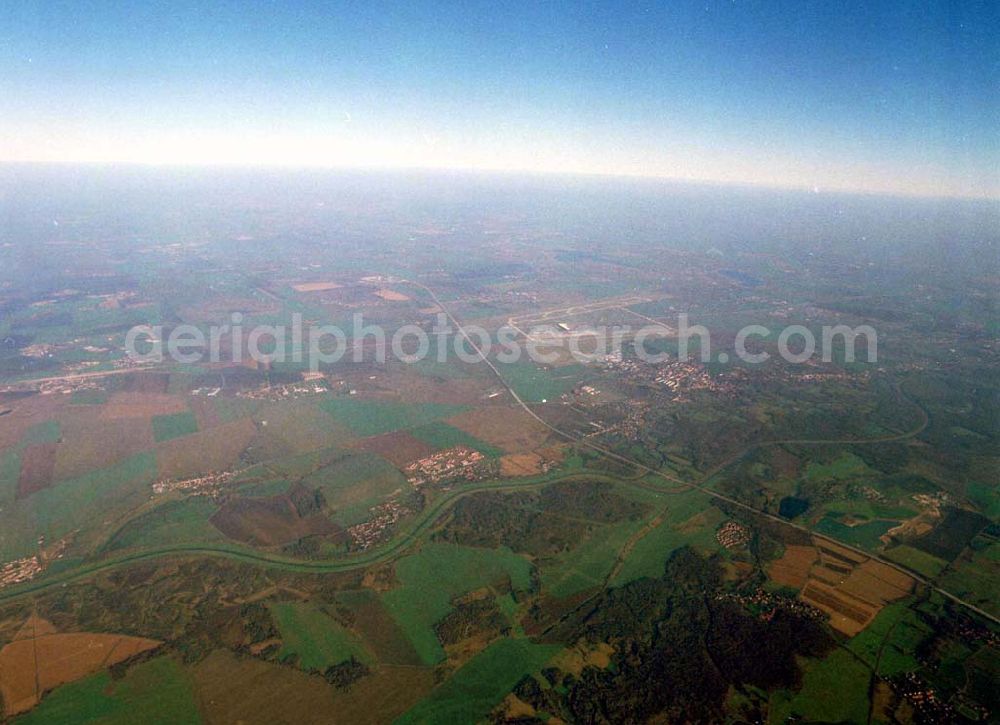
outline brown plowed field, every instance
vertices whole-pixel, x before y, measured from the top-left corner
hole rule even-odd
[[[797,545],[787,545],[782,557],[772,562],[768,569],[768,574],[771,579],[781,585],[801,589],[805,584],[808,578],[810,570],[819,557],[814,547]]]
[[[21,455],[21,471],[18,481],[17,498],[25,498],[36,492],[47,488],[52,484],[56,458],[56,453],[59,443],[50,442],[30,446],[24,449]]]
[[[249,544],[268,547],[284,545],[311,535],[338,537],[344,535],[343,530],[320,512],[301,518],[286,495],[262,499],[238,498],[226,502],[210,520],[212,524],[228,537]]]
[[[435,452],[435,448],[428,444],[403,431],[398,431],[390,433],[366,438],[359,440],[356,446],[362,450],[380,455],[388,460],[396,466],[402,468],[414,461],[428,456]]]
[[[521,453],[531,451],[543,445],[549,437],[549,430],[539,422],[522,410],[489,407],[471,410],[449,418],[448,423],[491,445],[501,449],[507,453]]]
[[[0,690],[5,708],[5,715],[9,716],[28,711],[35,706],[46,692],[62,684],[72,682],[141,653],[158,647],[161,643],[155,640],[114,634],[84,633],[58,633],[49,622],[32,615],[14,640],[0,651]]]

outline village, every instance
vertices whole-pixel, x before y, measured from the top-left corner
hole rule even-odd
[[[828,618],[824,612],[798,599],[771,593],[759,588],[750,594],[731,592],[720,593],[716,597],[716,601],[730,601],[744,608],[758,613],[758,618],[762,621],[770,621],[778,610],[782,610],[790,612],[818,621],[824,621]]]
[[[29,581],[39,575],[43,570],[43,565],[37,555],[14,560],[0,565],[0,589]]]
[[[407,479],[415,489],[428,484],[437,484],[456,479],[471,481],[482,480],[495,473],[495,466],[491,466],[491,461],[481,453],[464,446],[455,446],[415,461],[404,468]]]
[[[381,541],[385,540],[391,532],[391,527],[403,517],[411,513],[410,509],[395,500],[382,503],[370,509],[370,517],[366,522],[349,527],[347,531],[351,539],[352,547],[357,550],[364,550]]]
[[[296,399],[301,397],[319,395],[330,392],[330,388],[322,378],[322,374],[318,374],[321,378],[308,380],[306,382],[264,387],[252,390],[242,390],[236,393],[236,397],[253,400],[273,401]],[[210,397],[218,395],[221,389],[208,389],[204,394]]]
[[[181,480],[162,480],[153,483],[152,487],[154,495],[162,495],[174,492],[178,492],[188,495],[206,495],[215,496],[219,494],[225,486],[232,482],[241,471],[227,471],[223,472],[215,472],[199,477]]]
[[[716,538],[720,545],[729,550],[739,549],[744,547],[750,542],[751,536],[751,532],[749,528],[743,525],[733,521],[729,521],[719,528],[716,534]]]

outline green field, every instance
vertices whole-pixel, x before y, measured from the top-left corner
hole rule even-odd
[[[250,399],[233,397],[226,397],[218,396],[212,399],[212,405],[222,423],[228,423],[252,415],[257,408],[262,404],[259,401]]]
[[[523,590],[530,587],[530,562],[507,549],[490,550],[440,543],[433,543],[424,546],[418,553],[399,559],[396,564],[396,574],[401,586],[382,594],[382,601],[421,657],[429,665],[443,660],[444,653],[432,626],[451,610],[453,598],[482,587],[501,583],[509,578],[512,588]]]
[[[445,449],[457,446],[464,446],[480,452],[487,456],[494,457],[500,457],[503,452],[496,448],[474,437],[462,430],[441,421],[434,422],[408,430],[411,435],[439,449]]]
[[[469,723],[482,721],[523,676],[539,670],[562,648],[554,645],[536,645],[522,639],[502,639],[495,642],[462,667],[450,678],[403,716],[395,721],[399,725],[414,723],[432,724]]]
[[[311,604],[299,602],[272,603],[270,607],[284,644],[278,654],[279,659],[296,661],[299,667],[307,671],[323,672],[328,668],[354,657],[363,662],[371,662],[371,655],[358,638],[329,616]]]
[[[995,520],[1000,518],[1000,486],[992,484],[977,483],[969,483],[967,487],[967,492],[969,496],[977,505],[981,507],[983,513],[988,517]]]
[[[0,508],[4,508],[15,502],[21,467],[21,460],[19,452],[13,448],[0,453]]]
[[[518,362],[498,365],[500,372],[504,379],[517,393],[521,398],[528,402],[554,401],[567,392],[580,382],[587,369],[580,365],[573,365],[560,368],[544,369],[537,366],[528,359]]]
[[[875,521],[849,526],[839,521],[834,516],[826,515],[813,528],[817,532],[834,538],[845,543],[871,550],[877,549],[881,542],[879,538],[898,523],[893,521]]]
[[[917,647],[931,632],[910,607],[908,602],[898,602],[885,607],[869,625],[866,629],[850,640],[846,647],[874,669],[878,662],[878,673],[885,677],[918,670],[919,664],[914,654]]]
[[[201,722],[196,703],[187,675],[177,661],[170,657],[164,656],[136,665],[122,680],[114,681],[106,670],[87,678],[58,688],[44,698],[35,709],[14,721],[18,725],[71,725],[84,722],[100,725],[131,725],[139,721],[146,725],[193,725]]]
[[[20,443],[21,447],[29,445],[58,442],[61,436],[61,427],[59,421],[55,420],[49,420],[31,427],[25,434]]]
[[[810,462],[807,467],[805,473],[806,478],[812,480],[841,480],[849,478],[864,476],[873,473],[862,459],[852,453],[844,452],[831,462],[825,464]]]
[[[108,401],[108,394],[106,391],[97,389],[85,389],[76,391],[71,395],[71,404],[76,405],[99,405]]]
[[[866,723],[869,709],[868,692],[870,672],[850,654],[842,649],[836,649],[823,661],[810,661],[807,665],[801,690],[794,694],[780,691],[773,694],[770,703],[769,723],[785,723],[794,715],[808,722],[843,723]]]
[[[254,412],[253,418],[266,436],[273,439],[278,448],[297,453],[322,450],[347,445],[357,437],[347,426],[336,422],[310,399],[266,403]]]
[[[973,553],[971,561],[967,561],[961,557],[939,578],[939,584],[952,593],[994,614],[1000,614],[1000,544],[993,543],[989,548]]]
[[[554,597],[566,597],[596,586],[601,586],[614,567],[620,552],[630,537],[644,525],[644,520],[606,524],[595,524],[593,533],[569,551],[540,563],[540,574],[543,592]]]
[[[75,530],[79,531],[77,538],[99,534],[108,515],[146,501],[150,494],[150,486],[156,476],[155,458],[152,453],[143,453],[128,458],[112,466],[94,471],[41,490],[5,508],[0,513],[0,561],[28,555],[36,550],[38,537],[43,534],[48,542],[53,542]]]
[[[198,431],[197,421],[193,413],[189,411],[179,413],[154,416],[152,420],[152,427],[155,441],[159,443],[195,433]]]
[[[166,503],[131,521],[118,532],[109,544],[111,549],[147,548],[180,544],[224,542],[226,538],[209,520],[219,507],[207,497],[192,497],[183,500]]]
[[[665,565],[672,552],[681,546],[690,545],[701,550],[713,551],[719,548],[715,536],[715,530],[722,517],[720,511],[710,505],[709,498],[703,493],[693,490],[663,497],[658,505],[666,501],[664,518],[661,524],[650,531],[637,542],[612,583],[617,587],[643,577],[658,578],[663,575]],[[702,511],[706,513],[705,521],[699,525],[681,527]]]
[[[367,519],[369,509],[397,490],[408,486],[404,476],[386,460],[378,455],[366,453],[351,453],[342,456],[307,476],[303,481],[308,487],[321,490],[328,505],[334,511],[332,518],[341,526],[349,526]]]
[[[932,578],[941,572],[948,563],[941,559],[923,551],[907,545],[899,545],[886,551],[885,556],[889,559],[909,568],[927,577]]]
[[[430,421],[446,418],[464,411],[467,406],[430,403],[409,403],[341,397],[326,399],[319,403],[320,408],[328,414],[336,421],[347,426],[356,434],[363,437],[381,434],[424,425]]]

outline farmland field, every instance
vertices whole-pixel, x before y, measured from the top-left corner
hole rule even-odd
[[[447,418],[464,410],[462,406],[437,403],[401,403],[386,401],[353,399],[349,398],[332,398],[322,402],[319,406],[336,421],[345,425],[359,436],[371,436],[419,426],[435,419]]]
[[[501,451],[493,446],[478,439],[460,429],[441,421],[436,421],[409,429],[409,434],[437,449],[444,449],[458,446],[462,446],[476,450],[489,457],[497,457],[501,456]]]
[[[665,563],[673,550],[685,544],[707,551],[715,550],[718,546],[715,540],[715,527],[709,519],[694,526],[684,527],[684,523],[704,510],[707,504],[705,495],[695,490],[665,497],[660,502],[665,512],[661,523],[651,530],[636,543],[614,580],[615,584],[620,585],[644,576],[654,578],[662,575]],[[707,508],[717,525],[718,509]]]
[[[946,562],[928,553],[907,545],[901,545],[889,549],[886,553],[886,557],[903,565],[927,577],[934,577],[946,566]]]
[[[156,442],[163,442],[189,435],[197,432],[198,426],[194,414],[189,411],[179,413],[159,415],[152,417],[153,434]]]
[[[906,199],[827,186],[818,177],[799,192],[638,179],[411,170],[159,169],[22,164],[0,172],[0,720],[13,722],[441,723],[985,723],[1000,720],[1000,485],[996,324],[998,209],[991,200],[924,195],[928,165],[914,164]],[[121,29],[88,17],[11,77],[39,81],[38,102],[68,97],[42,84],[60,50],[124,37],[117,65],[129,71],[145,21]],[[308,9],[287,17],[313,33],[274,69],[311,54],[316,78],[338,71],[348,85],[373,56],[358,53]],[[395,101],[404,115],[421,86],[397,94],[367,87],[346,112],[335,93],[313,109],[360,154],[375,123],[362,100]],[[683,7],[607,16],[653,33],[670,28],[743,27],[759,12],[722,3],[694,24]],[[504,73],[521,62],[522,37],[494,26],[505,8],[468,21],[458,35],[483,40],[478,64]],[[209,12],[214,29],[243,34],[219,58],[257,58],[262,30],[283,28],[270,3],[241,19]],[[914,68],[900,60],[900,78],[927,71],[931,25],[966,24],[947,46],[993,47],[990,24],[930,11]],[[194,362],[130,355],[131,335],[150,332],[149,350],[189,324],[207,335]],[[647,323],[661,331],[645,340],[631,332],[599,356],[578,359],[572,348],[590,326]],[[344,28],[382,18],[367,50],[395,49],[399,23],[430,29],[419,9],[385,13],[362,8]],[[848,56],[873,38],[890,46],[901,13],[887,12],[826,51]],[[396,56],[434,80],[455,45],[424,40]],[[576,46],[551,29],[575,14],[531,6],[533,33],[558,38],[549,60]],[[566,328],[539,346],[552,362],[530,360],[522,326],[534,319]],[[579,47],[602,49],[612,73],[629,43],[607,28]],[[764,34],[747,31],[736,45],[779,47],[785,7]],[[79,108],[90,56],[76,52],[71,91],[67,108]],[[426,145],[462,156],[428,116]],[[792,352],[816,337],[816,354],[796,363],[781,349],[790,330]],[[301,104],[320,87],[295,82],[274,86]],[[260,68],[250,61],[217,88],[223,96]],[[845,14],[825,7],[801,21],[836,27]],[[478,101],[510,106],[493,82],[478,86]],[[767,355],[752,363],[735,348],[751,324],[747,350]],[[410,360],[422,333],[430,338],[430,359]],[[506,117],[512,138],[528,127],[516,109]],[[189,52],[183,33],[159,33],[160,40]],[[19,40],[0,65],[33,55]],[[13,39],[44,31],[67,6]],[[380,334],[403,339],[402,352],[378,345]],[[717,64],[723,88],[742,71]],[[586,93],[555,103],[567,115]],[[307,356],[313,334],[322,334],[321,355]],[[289,115],[271,131],[305,128]],[[491,114],[460,111],[453,126]],[[534,94],[552,74],[538,63]],[[637,169],[664,159],[629,155]],[[931,132],[943,144],[966,136]]]
[[[58,725],[83,721],[113,725],[135,723],[136,712],[142,712],[142,721],[154,725],[197,725],[202,722],[192,691],[189,675],[172,657],[164,656],[138,665],[131,670],[123,680],[115,681],[104,671],[78,682],[64,686],[45,698],[38,708],[16,720],[19,725]]]
[[[382,594],[382,600],[425,663],[434,664],[443,658],[443,652],[432,628],[451,608],[451,598],[481,587],[490,586],[523,590],[530,586],[528,561],[509,551],[480,549],[444,544],[428,544],[420,552],[400,559],[396,566],[396,575],[401,585]]]
[[[371,662],[371,655],[358,638],[324,612],[309,604],[297,602],[278,602],[271,605],[271,611],[275,617],[283,644],[277,656],[282,661],[292,661],[306,671],[324,672],[327,668],[354,657],[365,662]]]
[[[530,644],[527,640],[506,639],[493,644],[460,669],[443,685],[434,690],[431,695],[399,719],[397,723],[436,723],[473,722],[485,717],[522,676],[541,669],[549,658],[559,651],[559,646]]]
[[[801,691],[792,697],[782,693],[772,695],[769,723],[784,723],[788,717],[796,715],[809,721],[863,723],[867,721],[868,708],[867,691],[870,672],[845,651],[837,649],[824,660],[808,663]]]

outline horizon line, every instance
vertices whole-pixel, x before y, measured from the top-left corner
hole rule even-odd
[[[617,179],[780,192],[793,192],[818,195],[872,196],[902,199],[1000,202],[1000,190],[995,195],[951,193],[864,187],[824,186],[743,179],[673,176],[664,174],[618,171],[570,170],[481,166],[417,165],[368,165],[319,163],[313,164],[241,161],[154,161],[129,159],[75,160],[0,159],[0,168],[15,166],[55,167],[146,168],[150,169],[274,171],[279,170],[304,172],[313,171],[374,173],[379,172],[457,173],[508,176],[569,177],[596,179]]]

